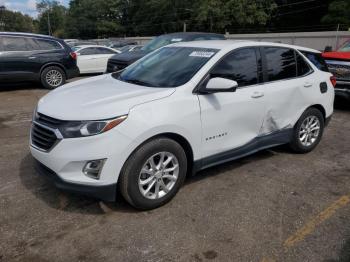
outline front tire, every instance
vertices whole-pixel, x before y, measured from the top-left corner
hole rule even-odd
[[[292,150],[298,153],[307,153],[313,150],[317,146],[321,139],[323,134],[324,128],[324,117],[322,113],[316,108],[310,108],[304,112],[298,121],[294,128],[292,140],[290,143],[290,146]]]
[[[187,160],[186,155],[182,147],[176,141],[166,138],[157,138],[144,144],[131,155],[125,164],[122,170],[119,181],[119,187],[122,195],[131,205],[140,210],[147,210],[159,207],[170,201],[176,194],[185,180],[187,169]]]
[[[66,83],[66,76],[64,71],[59,67],[55,66],[49,66],[51,67],[47,67],[42,71],[40,79],[43,86],[48,89],[54,89]]]

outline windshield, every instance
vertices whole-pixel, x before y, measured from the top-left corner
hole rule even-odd
[[[350,41],[348,42],[346,42],[339,50],[339,52],[350,52]]]
[[[167,35],[163,35],[165,36],[160,36],[155,38],[152,40],[147,44],[141,48],[141,50],[149,52],[153,51],[161,47],[174,43],[183,41],[183,39],[181,38],[176,37]]]
[[[127,68],[119,75],[118,79],[125,82],[134,83],[140,85],[156,87],[176,87],[187,83],[198,71],[218,50],[216,49],[197,48],[187,47],[164,47],[145,57]]]

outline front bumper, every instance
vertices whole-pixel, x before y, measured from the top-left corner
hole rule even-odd
[[[37,161],[41,163],[41,169],[53,179],[55,185],[60,188],[71,191],[93,196],[107,201],[114,200],[115,194],[116,186],[120,172],[124,164],[134,147],[133,141],[128,137],[122,134],[117,129],[113,129],[100,135],[80,138],[64,139],[59,140],[51,149],[46,151],[36,147],[33,143],[31,135],[30,144],[30,150],[32,155]],[[99,159],[105,159],[105,161],[98,178],[93,178],[84,174],[83,170],[87,162]]]
[[[35,164],[35,169],[39,174],[44,176],[50,180],[58,188],[69,192],[76,193],[88,196],[110,202],[115,201],[116,197],[116,184],[107,185],[105,186],[92,186],[70,183],[63,180],[52,170],[36,160],[34,166]]]

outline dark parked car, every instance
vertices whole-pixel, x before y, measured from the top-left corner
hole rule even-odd
[[[77,66],[76,55],[64,41],[53,37],[41,35],[22,33],[12,33],[0,32],[0,86],[12,82],[40,81],[44,87],[51,89],[55,88],[64,84],[66,80],[79,75],[79,70]]]
[[[139,50],[138,51],[122,53],[114,56],[109,59],[107,67],[107,73],[109,73],[121,70],[144,56],[149,53],[163,46],[174,43],[179,42],[191,41],[210,40],[223,40],[225,39],[224,35],[211,33],[189,32],[182,32],[180,33],[174,33],[162,35],[155,38]]]

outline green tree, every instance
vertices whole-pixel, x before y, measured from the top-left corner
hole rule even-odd
[[[324,23],[333,24],[343,24],[347,26],[350,26],[350,1],[348,0],[336,0],[332,2],[331,2],[328,9],[328,14],[327,14],[323,17],[321,21]]]
[[[65,37],[65,22],[67,13],[67,9],[56,1],[42,0],[37,4],[37,8],[39,12],[38,20],[39,32],[45,34],[53,35],[57,37]]]
[[[273,0],[227,0],[229,1],[221,0],[206,0],[202,1],[199,1],[198,12],[196,17],[197,25],[206,28],[210,31],[217,31],[221,32],[225,29],[234,28],[242,28],[253,25],[262,26],[267,24],[271,17],[271,15],[277,6]]]
[[[4,7],[3,6],[0,10],[0,31],[4,31],[25,32],[35,32],[36,30],[33,18],[27,15],[23,15],[22,13],[8,10]]]
[[[71,0],[67,20],[66,27],[68,35],[72,37],[77,37],[85,39],[90,38],[106,37],[111,36],[116,36],[124,33],[125,31],[121,21],[124,19],[123,11],[124,1],[114,0]]]

